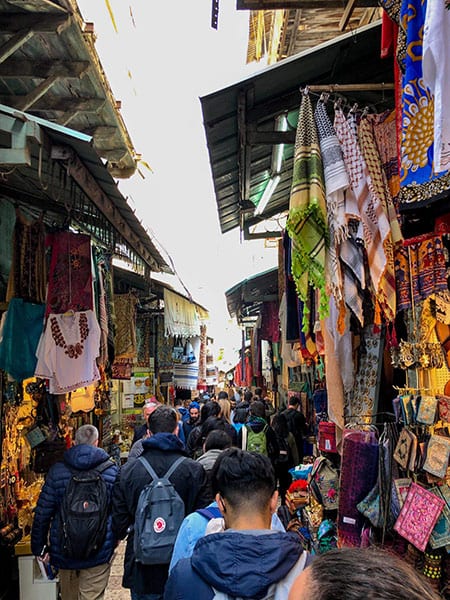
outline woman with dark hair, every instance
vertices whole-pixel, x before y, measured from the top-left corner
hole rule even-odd
[[[370,600],[439,600],[440,596],[433,590],[432,586],[407,563],[392,553],[371,547],[372,548],[345,548],[338,550],[332,550],[317,557],[301,574],[294,583],[289,594],[289,600],[333,600],[337,599],[356,600],[363,598]]]
[[[200,416],[200,421],[198,425],[194,427],[189,436],[186,447],[190,456],[196,459],[203,453],[203,444],[209,432],[215,429],[225,430],[224,424],[219,417],[221,410],[220,405],[214,401],[208,401],[202,406]]]
[[[278,482],[279,488],[279,493],[282,506],[286,501],[286,492],[292,482],[292,477],[288,470],[298,464],[298,454],[294,436],[289,430],[286,418],[283,414],[274,414],[271,420],[271,424],[276,436],[280,451],[278,457],[274,462],[274,467]]]

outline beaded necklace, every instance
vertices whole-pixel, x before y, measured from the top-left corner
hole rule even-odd
[[[52,336],[57,346],[61,347],[70,358],[78,358],[83,353],[84,347],[83,342],[87,339],[89,332],[88,322],[86,313],[83,312],[79,314],[79,323],[80,341],[73,344],[67,344],[62,333],[56,317],[50,317],[50,323]]]

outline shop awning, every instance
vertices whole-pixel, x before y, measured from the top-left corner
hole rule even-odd
[[[68,221],[89,233],[99,242],[137,269],[142,274],[152,271],[172,273],[171,269],[164,259],[118,188],[116,183],[96,151],[89,136],[0,104],[0,165],[5,174],[0,181],[0,195],[25,208],[37,216],[44,212],[47,223],[51,225],[60,225]]]
[[[201,98],[204,123],[220,224],[222,234],[240,226],[246,237],[273,237],[273,227],[265,227],[263,231],[253,234],[249,231],[256,224],[283,213],[288,207],[291,179],[293,147],[301,87],[310,84],[329,86],[337,84],[379,84],[392,83],[392,59],[380,59],[381,24],[377,22],[351,32],[287,59],[237,83]],[[377,89],[369,91],[359,90],[345,93],[345,101],[351,105],[356,101],[361,106],[373,106],[379,111],[393,105],[393,89]],[[258,215],[255,211],[268,184],[273,166],[275,148],[281,148],[283,158],[279,182],[266,208]],[[277,127],[276,118],[287,115],[284,127]]]
[[[137,157],[128,132],[120,113],[120,103],[115,99],[95,48],[95,34],[93,24],[84,22],[76,2],[72,0],[35,0],[31,1],[0,0],[0,102],[59,124],[71,127],[92,136],[95,149],[107,162],[107,168],[114,177],[129,178],[136,170]]]
[[[278,268],[273,268],[245,279],[234,286],[225,292],[228,311],[231,317],[236,317],[237,321],[241,321],[247,317],[257,316],[263,302],[268,302],[278,300]]]

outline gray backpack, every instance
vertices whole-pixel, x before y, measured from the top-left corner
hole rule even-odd
[[[152,477],[152,481],[144,487],[139,496],[134,526],[134,552],[136,561],[148,565],[170,563],[171,558],[177,534],[185,515],[185,507],[183,501],[169,479],[179,465],[184,461],[185,457],[179,457],[162,477],[158,477],[148,461],[142,456],[138,458]]]

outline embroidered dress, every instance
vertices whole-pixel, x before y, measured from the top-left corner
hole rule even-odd
[[[93,296],[91,250],[90,235],[78,234],[66,231],[47,235],[46,245],[51,246],[51,258],[49,274],[47,298],[46,317],[51,313],[63,313],[69,310],[77,312],[93,309]]]
[[[425,85],[430,89],[434,96],[434,172],[438,173],[450,170],[450,109],[448,99],[450,95],[450,62],[448,58],[450,54],[450,13],[443,0],[436,1],[428,0],[426,10],[423,38],[423,77]]]
[[[391,196],[395,205],[395,201],[400,189],[400,178],[398,156],[397,129],[396,111],[392,110],[379,114],[369,114],[366,118],[372,125],[375,139],[383,170]]]
[[[328,302],[325,286],[325,258],[327,231],[325,197],[322,162],[318,137],[310,98],[308,94],[303,94],[301,103],[295,144],[293,174],[290,198],[289,214],[286,227],[292,240],[292,273],[300,299],[305,302],[304,311],[303,328],[307,328],[307,312],[308,289],[310,285],[314,288],[320,290],[320,313],[322,317],[326,315],[328,310]]]
[[[36,350],[44,325],[45,304],[34,304],[26,302],[19,298],[12,298],[9,303],[4,322],[0,344],[0,367],[15,379],[21,381],[34,375],[36,364]]]
[[[34,376],[49,379],[49,389],[51,394],[63,394],[91,384],[100,379],[96,359],[99,355],[100,329],[93,310],[76,312],[72,315],[56,314],[50,314],[43,334],[40,339],[36,354],[38,359]]]

